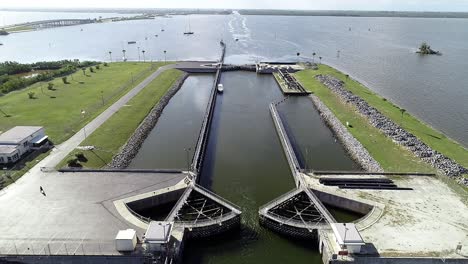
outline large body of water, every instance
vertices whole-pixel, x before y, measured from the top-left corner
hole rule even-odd
[[[300,52],[302,58],[309,57],[315,52],[322,57],[322,61],[343,70],[359,80],[381,95],[391,100],[447,135],[468,147],[468,75],[466,71],[468,65],[468,19],[418,18],[382,18],[326,17],[260,16],[243,16],[236,14],[228,16],[218,15],[191,15],[190,20],[194,35],[187,37],[182,34],[187,28],[189,16],[176,16],[168,18],[87,25],[16,34],[0,37],[0,61],[6,60],[27,62],[44,60],[75,59],[109,60],[108,51],[113,51],[113,60],[122,58],[122,49],[126,49],[129,59],[138,59],[137,47],[146,50],[146,58],[154,60],[163,60],[165,49],[168,60],[213,60],[219,57],[219,41],[222,37],[227,44],[226,63],[243,63],[264,60],[297,60],[296,52]],[[117,14],[34,13],[0,12],[3,21],[10,23],[48,18],[64,18],[112,16]],[[443,56],[420,56],[413,53],[422,41],[426,41],[435,49],[443,52]],[[128,45],[127,41],[137,41],[137,45]]]

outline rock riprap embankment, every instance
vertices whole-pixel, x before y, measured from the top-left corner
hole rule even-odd
[[[369,153],[362,145],[358,140],[356,140],[346,128],[337,118],[325,104],[322,103],[318,97],[314,95],[310,95],[311,100],[323,119],[326,123],[333,131],[351,157],[364,169],[369,172],[384,172],[380,165]]]
[[[123,169],[129,166],[133,158],[137,155],[138,151],[146,138],[155,126],[163,110],[170,100],[177,92],[181,87],[188,76],[188,74],[185,74],[177,80],[166,94],[163,96],[138,127],[122,149],[120,153],[114,156],[112,160],[108,166],[112,168]]]
[[[420,158],[442,172],[447,176],[456,178],[464,174],[468,174],[468,170],[456,162],[442,154],[432,149],[412,134],[408,132],[385,116],[361,98],[348,91],[344,86],[344,82],[334,77],[327,75],[317,75],[316,78],[319,81],[340,97],[344,101],[353,105],[358,109],[359,113],[366,117],[372,125],[377,128],[396,143],[405,147]],[[468,181],[465,179],[460,179],[460,183],[467,185]]]

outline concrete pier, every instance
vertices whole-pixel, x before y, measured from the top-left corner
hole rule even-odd
[[[210,95],[209,101],[206,110],[205,115],[199,135],[196,146],[191,166],[191,170],[192,170],[195,176],[195,181],[197,181],[196,177],[197,177],[201,170],[207,142],[208,142],[209,133],[217,96],[217,88],[221,75],[222,69],[225,53],[225,44],[221,41],[222,51],[219,63],[216,67],[216,74],[215,78]]]
[[[336,221],[326,208],[313,192],[308,188],[297,159],[283,124],[276,108],[277,103],[272,103],[269,108],[277,132],[286,157],[293,177],[296,185],[295,189],[279,197],[263,206],[259,209],[260,221],[261,224],[277,232],[285,235],[305,239],[303,238],[318,240],[318,230],[325,229],[329,229],[328,224],[336,222]]]

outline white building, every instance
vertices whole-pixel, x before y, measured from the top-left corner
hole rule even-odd
[[[361,252],[361,246],[364,246],[365,244],[359,232],[356,227],[354,223],[330,223],[335,237],[335,243],[337,243],[338,247],[347,252],[353,254]]]
[[[44,145],[48,144],[48,138],[45,134],[44,128],[39,126],[17,126],[0,135],[0,164],[5,164],[14,163],[20,159],[23,156],[32,150],[37,149]]]
[[[159,221],[151,221],[145,234],[144,240],[149,246],[150,251],[157,252],[165,251],[170,239],[172,231],[173,226],[173,222]]]

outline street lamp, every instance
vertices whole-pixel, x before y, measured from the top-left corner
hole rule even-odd
[[[109,53],[110,61],[111,63],[112,61],[112,51],[107,52]]]
[[[123,56],[123,61],[124,61],[128,60],[126,58],[126,50],[124,49],[122,50]]]

